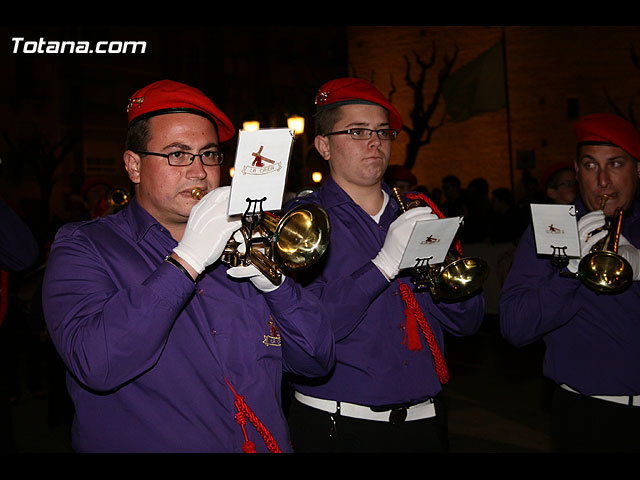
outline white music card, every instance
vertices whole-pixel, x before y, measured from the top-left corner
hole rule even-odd
[[[282,206],[290,157],[294,139],[294,131],[287,128],[270,128],[251,131],[240,130],[239,134],[228,210],[228,215],[235,215],[244,213],[250,204],[248,200],[263,201],[255,205],[257,210],[270,211],[280,210]]]
[[[532,220],[537,253],[544,255],[559,255],[566,254],[566,256],[575,258],[580,257],[580,249],[576,217],[576,209],[574,205],[536,204],[531,204]]]
[[[458,229],[462,221],[462,217],[447,218],[419,221],[415,225],[407,246],[403,255],[400,265],[400,269],[415,267],[418,261],[428,261],[429,265],[435,265],[443,262],[449,250]]]

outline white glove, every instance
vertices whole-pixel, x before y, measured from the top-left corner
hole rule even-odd
[[[622,235],[620,235],[618,245],[618,249],[617,253],[622,257],[627,260],[632,268],[633,274],[633,280],[636,281],[640,280],[640,251],[634,246]]]
[[[278,288],[283,283],[285,278],[284,273],[279,284],[275,285],[253,265],[246,266],[239,266],[230,268],[226,271],[228,275],[235,278],[249,278],[249,279],[255,287],[265,293],[270,292]]]
[[[397,218],[390,226],[382,248],[375,258],[371,260],[386,276],[390,280],[398,275],[401,260],[416,222],[426,220],[439,219],[437,215],[433,214],[431,208],[427,207],[418,207],[409,210]]]
[[[200,274],[207,267],[219,259],[223,252],[227,242],[233,232],[242,226],[240,219],[235,220],[227,216],[227,203],[230,192],[230,186],[218,188],[210,192],[192,208],[182,239],[173,251],[188,263]]]
[[[603,230],[595,234],[590,236],[590,233],[596,229],[605,225],[605,216],[603,210],[596,210],[585,215],[579,220],[577,225],[578,229],[578,234],[580,249],[580,258],[574,258],[570,259],[567,268],[570,272],[575,273],[578,271],[578,266],[582,257],[588,254],[595,244],[602,239],[608,234],[607,230]]]

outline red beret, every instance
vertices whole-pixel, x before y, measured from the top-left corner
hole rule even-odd
[[[212,121],[217,127],[220,142],[227,141],[235,135],[235,128],[225,114],[215,106],[213,102],[201,91],[185,84],[169,80],[161,80],[146,86],[135,92],[129,100],[127,108],[129,126],[135,121],[157,115],[172,113],[192,113],[200,115]]]
[[[382,94],[375,86],[364,80],[356,78],[339,78],[326,83],[318,90],[315,101],[317,111],[321,111],[333,107],[351,104],[376,104],[385,108],[389,113],[389,117],[390,127],[395,130],[400,130],[402,126],[402,119],[399,113],[396,109]]]
[[[612,144],[624,150],[637,160],[640,160],[640,136],[637,130],[631,123],[619,116],[612,114],[592,114],[582,117],[575,125],[575,130],[578,144],[587,143],[597,143]]]

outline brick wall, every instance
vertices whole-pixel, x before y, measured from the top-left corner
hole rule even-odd
[[[349,28],[349,74],[363,77],[375,83],[385,94],[391,92],[391,78],[396,88],[393,100],[407,123],[412,102],[412,91],[404,82],[406,67],[405,56],[409,58],[414,80],[419,72],[412,53],[417,53],[422,60],[429,60],[435,44],[436,54],[434,67],[429,71],[424,91],[426,104],[431,101],[443,55],[452,55],[456,44],[459,50],[454,71],[484,52],[501,39],[504,31],[510,122],[506,110],[480,114],[460,123],[447,122],[435,133],[431,142],[422,148],[413,171],[421,183],[431,188],[440,186],[442,176],[456,173],[465,187],[472,178],[483,177],[488,181],[491,189],[502,187],[513,188],[518,197],[521,193],[522,170],[517,168],[518,155],[533,156],[535,161],[531,173],[539,178],[546,168],[554,163],[573,159],[575,150],[573,133],[574,113],[614,112],[607,95],[627,114],[631,105],[640,117],[640,69],[633,65],[631,49],[640,50],[640,27],[513,27],[447,26],[375,27],[359,26]],[[403,163],[407,138],[404,132],[394,146],[392,163]],[[431,123],[438,123],[445,113],[445,105],[442,99]]]

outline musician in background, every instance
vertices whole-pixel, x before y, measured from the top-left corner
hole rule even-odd
[[[327,82],[318,90],[315,148],[330,165],[330,176],[319,189],[297,201],[317,203],[327,211],[331,222],[331,243],[325,255],[314,267],[309,279],[299,279],[321,299],[332,323],[336,342],[337,366],[326,378],[309,381],[294,379],[295,392],[289,415],[294,450],[300,452],[442,452],[448,449],[447,420],[438,396],[449,377],[444,356],[443,329],[458,335],[473,334],[480,328],[484,311],[484,296],[480,293],[458,303],[435,302],[428,292],[414,294],[409,273],[399,271],[399,264],[415,222],[439,218],[429,206],[412,208],[400,216],[400,208],[383,179],[390,157],[392,141],[403,125],[397,110],[372,84],[357,78],[341,78]]]
[[[549,203],[570,205],[573,204],[577,193],[577,188],[576,175],[573,163],[561,163],[552,165],[543,173],[541,181],[541,186],[545,195],[548,199]]]
[[[598,230],[617,208],[623,208],[622,232],[618,254],[628,261],[633,270],[634,280],[627,289],[617,294],[595,292],[578,279],[562,277],[547,257],[537,256],[531,226],[520,240],[512,268],[501,293],[500,318],[502,335],[515,346],[523,346],[542,338],[545,344],[544,374],[556,385],[552,403],[552,437],[557,451],[640,451],[640,324],[638,313],[640,302],[640,256],[636,247],[640,245],[640,205],[636,199],[639,173],[640,137],[633,125],[618,116],[606,114],[593,114],[581,118],[575,125],[578,149],[575,165],[579,194],[575,201],[582,257],[608,232]],[[567,269],[575,274],[580,259],[570,260]],[[601,203],[604,195],[608,198],[602,211]]]
[[[228,118],[197,88],[164,79],[146,86],[131,96],[128,111],[129,128],[124,163],[135,190],[134,199],[118,213],[61,227],[53,244],[43,284],[43,309],[51,337],[69,371],[67,385],[75,406],[72,446],[78,452],[266,452],[291,451],[286,420],[281,405],[282,369],[306,376],[324,375],[332,367],[334,356],[333,338],[319,302],[287,277],[276,287],[253,266],[228,269],[217,262],[228,240],[241,222],[226,215],[229,187],[220,187],[221,143],[230,140],[236,132]],[[199,202],[190,193],[195,186],[207,194]]]

